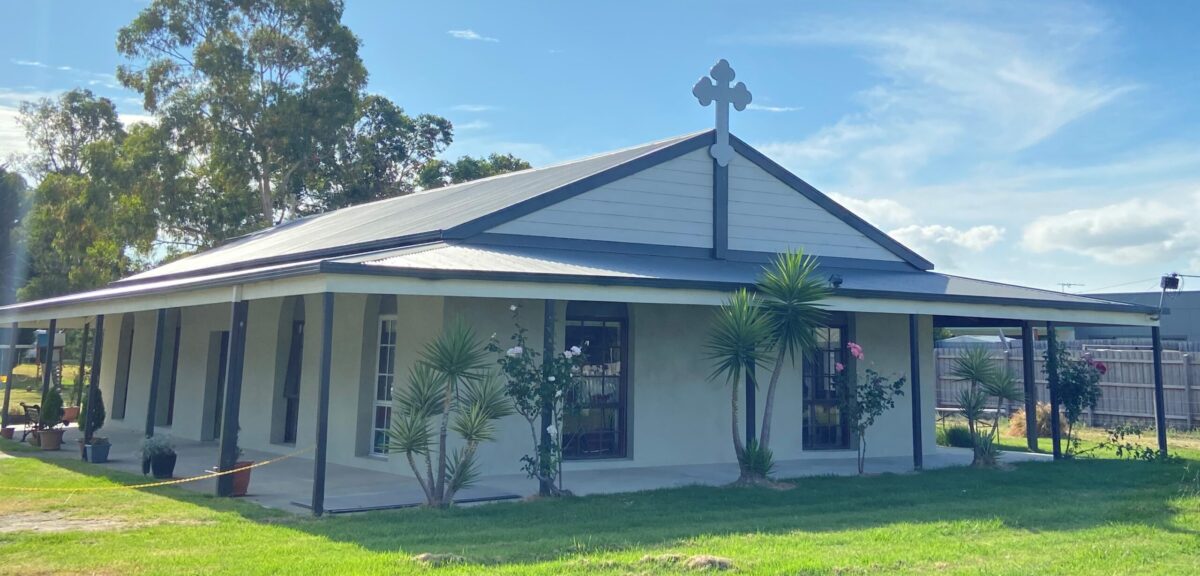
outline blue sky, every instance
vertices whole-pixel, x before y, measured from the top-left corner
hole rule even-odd
[[[1163,272],[1200,273],[1200,86],[1199,3],[914,3],[796,3],[665,2],[545,3],[349,2],[345,21],[363,41],[361,54],[371,74],[369,90],[386,95],[411,112],[444,114],[456,124],[456,142],[446,155],[512,152],[540,165],[711,127],[712,108],[701,108],[690,95],[691,85],[720,57],[728,58],[754,95],[754,106],[730,120],[734,133],[936,263],[940,271],[1054,289],[1062,282],[1084,284],[1072,291],[1152,289]],[[17,102],[82,85],[113,99],[130,121],[144,114],[135,95],[115,85],[115,33],[146,4],[129,0],[99,3],[52,1],[6,4],[6,21],[24,23],[0,37],[0,159],[21,150],[24,141],[13,121]]]

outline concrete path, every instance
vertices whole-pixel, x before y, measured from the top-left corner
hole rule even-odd
[[[739,476],[736,464],[695,465],[564,471],[564,487],[578,495],[628,492],[695,485],[720,486],[734,481]],[[420,505],[424,499],[417,481],[409,477],[330,463],[327,468],[326,508],[333,513]],[[301,455],[254,469],[247,499],[263,506],[299,513],[307,513],[311,501],[313,462],[310,451]],[[800,459],[777,462],[776,476],[781,479],[830,475],[849,476],[857,473],[853,452],[826,453]],[[459,498],[465,502],[487,501],[520,498],[537,492],[537,484],[522,474],[484,476],[477,485],[462,492]],[[213,468],[217,460],[218,443],[174,439],[178,456],[175,478],[203,475]],[[136,474],[141,474],[141,463],[135,452],[142,437],[136,431],[104,431],[114,445],[106,467]],[[925,456],[925,469],[970,465],[971,450],[939,447],[936,452]],[[867,458],[866,473],[912,473],[911,457]],[[77,429],[71,427],[64,436],[63,451],[42,453],[51,458],[79,458]],[[1049,455],[1005,451],[1003,462],[1050,461]],[[180,484],[184,488],[211,494],[215,493],[215,478]],[[278,454],[246,450],[243,459],[260,461],[277,458]]]

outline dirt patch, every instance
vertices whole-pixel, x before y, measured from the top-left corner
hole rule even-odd
[[[640,562],[644,564],[652,564],[660,566],[682,566],[687,569],[700,571],[711,570],[727,570],[733,568],[733,561],[727,558],[708,555],[701,555],[687,556],[675,553],[643,556]]]
[[[35,532],[100,531],[128,528],[132,525],[128,522],[116,519],[92,519],[72,518],[60,513],[50,512],[22,512],[24,513],[7,514],[0,518],[0,534],[26,531]]]
[[[131,529],[164,524],[179,525],[197,525],[211,523],[203,520],[161,521],[133,521],[114,518],[81,518],[68,516],[59,512],[18,512],[16,513],[7,513],[0,517],[0,534],[20,532],[36,532],[45,533],[79,531],[83,532]]]
[[[442,554],[425,553],[414,556],[411,560],[427,566],[436,567],[464,563],[465,559],[460,556],[452,554]]]

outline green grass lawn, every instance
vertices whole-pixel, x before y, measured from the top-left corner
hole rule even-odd
[[[173,488],[89,492],[85,489],[142,480],[72,460],[44,460],[25,447],[0,441],[0,472],[0,573],[179,574],[183,573],[290,574],[356,573],[647,574],[689,572],[678,563],[643,561],[644,556],[709,554],[731,559],[734,572],[760,574],[1034,574],[1200,574],[1200,450],[1180,450],[1189,460],[1167,464],[1098,459],[1013,465],[1001,470],[950,469],[907,475],[805,478],[786,491],[759,488],[684,488],[631,494],[496,504],[449,510],[403,510],[311,519]],[[412,556],[426,552],[459,555],[466,562],[433,569],[414,561]],[[12,486],[79,488],[78,492],[16,492]]]
[[[24,402],[28,404],[41,404],[41,381],[37,376],[37,366],[33,364],[19,364],[14,369],[14,380],[10,394],[10,413],[17,414],[24,414],[19,402]],[[69,401],[74,390],[75,381],[79,370],[78,361],[69,361],[63,365],[63,396]]]

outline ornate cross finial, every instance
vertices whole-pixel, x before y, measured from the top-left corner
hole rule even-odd
[[[752,96],[742,81],[730,86],[735,77],[735,73],[726,60],[721,58],[711,69],[709,76],[701,77],[694,86],[692,92],[702,106],[707,106],[711,103],[716,102],[716,143],[710,147],[710,154],[720,166],[727,166],[733,156],[734,152],[728,141],[729,129],[729,116],[728,107],[731,103],[736,110],[741,111],[751,102]]]

